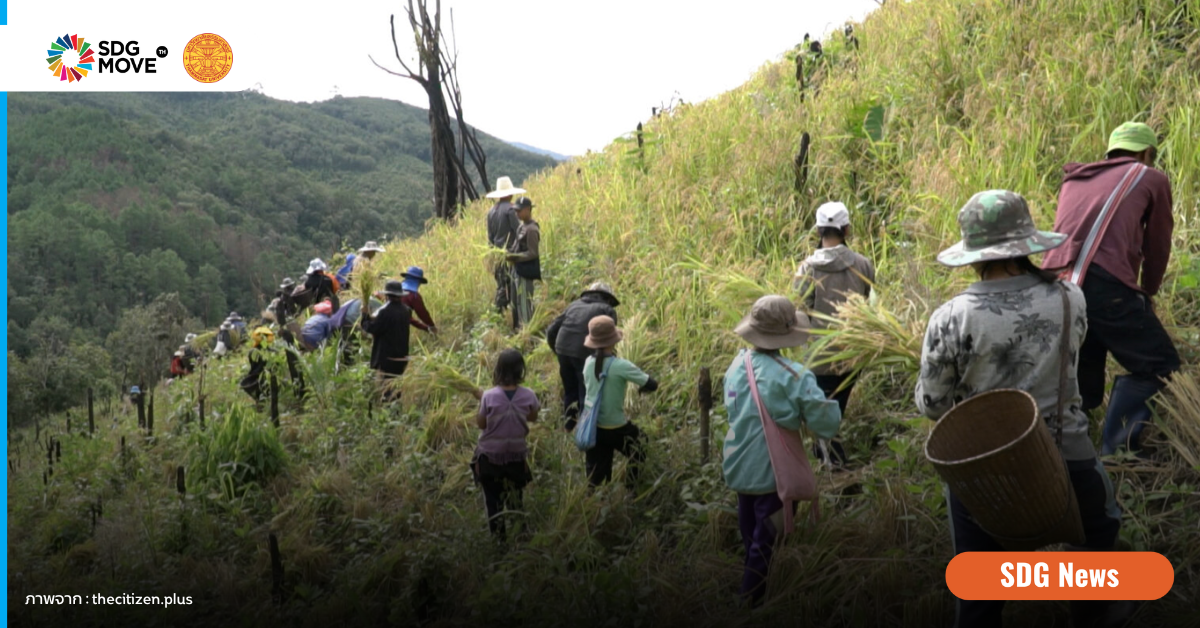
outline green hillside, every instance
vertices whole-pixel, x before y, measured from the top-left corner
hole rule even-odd
[[[1187,363],[1161,408],[1152,463],[1117,458],[1108,465],[1124,515],[1121,537],[1135,549],[1162,553],[1177,569],[1171,593],[1139,608],[1135,626],[1192,626],[1200,581],[1200,232],[1200,1],[1026,0],[887,2],[856,28],[857,50],[837,35],[824,42],[825,56],[806,60],[806,90],[798,89],[793,52],[763,66],[745,86],[705,102],[680,107],[646,123],[642,150],[632,138],[525,180],[543,233],[543,273],[533,325],[515,336],[491,308],[492,279],[485,265],[484,203],[473,205],[459,225],[435,225],[418,238],[394,241],[380,263],[390,275],[418,263],[432,282],[421,291],[441,331],[436,337],[414,332],[415,363],[404,377],[404,403],[386,410],[370,402],[367,367],[338,368],[332,351],[304,357],[312,396],[300,405],[285,382],[279,428],[248,408],[235,380],[246,367],[242,356],[211,362],[205,376],[158,388],[154,437],[142,438],[128,406],[103,414],[96,438],[64,433],[65,416],[41,433],[63,439],[63,459],[45,481],[46,455],[27,429],[9,455],[20,462],[10,481],[10,596],[64,589],[196,594],[198,606],[109,615],[182,626],[236,613],[244,623],[423,625],[644,625],[951,626],[954,605],[942,579],[951,551],[942,483],[922,456],[931,421],[916,417],[911,388],[928,314],[970,281],[969,273],[936,265],[935,253],[957,240],[956,210],[976,191],[1003,186],[1026,195],[1042,228],[1050,227],[1062,164],[1101,157],[1109,129],[1128,118],[1148,121],[1163,136],[1159,164],[1173,183],[1176,224],[1172,261],[1156,307]],[[726,425],[718,403],[709,461],[700,462],[697,375],[706,366],[717,381],[741,345],[731,329],[759,295],[788,292],[797,261],[813,250],[812,211],[827,199],[852,207],[856,247],[878,266],[878,303],[850,307],[837,337],[865,369],[842,426],[853,472],[822,474],[822,517],[804,525],[777,551],[767,606],[752,615],[735,605],[743,558],[733,494],[721,480],[720,444]],[[540,333],[562,307],[594,279],[614,284],[626,338],[618,350],[663,383],[653,396],[629,395],[625,411],[648,435],[648,461],[636,492],[615,483],[591,494],[583,478],[583,457],[557,425],[558,368]],[[477,438],[474,399],[453,389],[465,379],[484,386],[496,354],[508,346],[521,348],[530,367],[527,382],[547,406],[529,435],[534,482],[526,490],[522,529],[509,549],[497,548],[487,533],[481,496],[467,468]],[[1067,626],[1066,603],[1010,603],[1008,625]],[[13,621],[39,626],[95,618],[93,608],[13,606]],[[806,180],[798,189],[793,159],[804,131],[812,136]],[[271,533],[279,540],[282,604],[272,605]],[[176,493],[176,467],[186,467],[186,497]],[[204,428],[195,419],[201,391],[208,409]],[[89,514],[99,500],[105,511],[93,527]]]
[[[341,97],[313,104],[277,101],[255,93],[14,94],[8,100],[9,346],[22,359],[51,345],[92,342],[99,349],[132,308],[148,305],[157,295],[175,292],[198,325],[216,325],[231,310],[256,313],[264,304],[262,299],[285,276],[298,276],[311,258],[359,247],[365,241],[420,233],[433,213],[429,134],[426,110],[389,100]],[[518,181],[556,162],[480,134],[492,176],[508,175]],[[78,384],[54,392],[79,404]]]

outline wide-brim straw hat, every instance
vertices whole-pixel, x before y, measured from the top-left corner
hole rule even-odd
[[[513,185],[510,177],[502,176],[497,179],[496,188],[495,190],[485,195],[486,198],[495,199],[502,198],[519,194],[526,194],[526,190]]]
[[[937,257],[938,261],[946,266],[957,267],[979,262],[1003,260],[1022,257],[1056,248],[1067,240],[1066,234],[1038,230],[1032,218],[1026,201],[1020,194],[1005,190],[988,190],[974,195],[960,210],[958,216],[962,240],[943,251]]]
[[[588,324],[588,335],[585,339],[584,344],[587,348],[597,349],[613,347],[623,339],[623,332],[617,328],[614,320],[610,316],[602,315],[591,319]]]
[[[375,252],[385,252],[385,249],[379,245],[374,241],[368,241],[362,248],[358,249],[358,253],[362,253],[370,251]]]
[[[764,349],[777,349],[800,346],[807,342],[810,336],[811,322],[806,314],[796,309],[795,305],[785,297],[777,295],[767,295],[757,300],[749,313],[735,328],[734,332],[756,347]]]

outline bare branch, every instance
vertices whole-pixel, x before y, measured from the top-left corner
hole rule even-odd
[[[424,83],[423,77],[417,76],[410,73],[402,73],[396,72],[386,67],[381,65],[377,62],[369,55],[367,56],[375,66],[391,75],[399,77],[413,80],[419,83]]]
[[[394,14],[390,15],[391,35],[395,57],[407,73],[407,75],[402,75],[387,69],[375,62],[372,57],[372,62],[378,67],[388,72],[397,76],[403,76],[418,82],[424,84],[424,78],[415,73],[410,69],[401,56],[398,49],[398,44],[396,39],[394,19]]]

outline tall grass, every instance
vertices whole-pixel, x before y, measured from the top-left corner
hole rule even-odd
[[[1155,303],[1193,369],[1200,357],[1199,277],[1200,243],[1200,1],[926,1],[886,3],[855,29],[862,49],[847,50],[838,35],[829,39],[807,94],[798,93],[791,58],[767,62],[742,88],[644,122],[653,139],[636,161],[623,141],[525,181],[542,228],[543,282],[537,285],[535,321],[516,335],[494,310],[483,202],[466,207],[457,223],[431,223],[423,237],[390,243],[373,268],[394,279],[409,265],[423,266],[430,283],[420,290],[441,331],[436,338],[414,330],[414,357],[399,404],[381,409],[342,389],[365,389],[371,377],[363,364],[335,372],[319,357],[306,357],[313,390],[338,397],[286,413],[279,433],[291,463],[257,495],[233,504],[203,499],[190,528],[198,547],[175,567],[178,578],[222,593],[221,603],[249,616],[313,624],[362,616],[375,623],[502,621],[549,625],[567,617],[664,624],[696,619],[733,624],[778,620],[805,626],[949,626],[953,608],[940,580],[950,551],[940,482],[920,455],[929,422],[905,420],[913,413],[910,382],[928,313],[971,281],[967,273],[938,267],[933,256],[958,238],[955,212],[975,191],[995,187],[1015,188],[1029,199],[1039,227],[1050,227],[1062,163],[1100,158],[1109,129],[1127,119],[1146,120],[1163,136],[1160,164],[1173,181],[1177,231],[1166,286]],[[779,553],[767,608],[750,618],[733,605],[742,556],[732,497],[721,479],[719,460],[699,464],[696,377],[701,366],[722,374],[741,342],[730,330],[761,294],[788,292],[796,263],[813,250],[812,212],[828,199],[851,206],[855,249],[877,261],[877,302],[850,302],[821,340],[862,373],[842,429],[855,472],[849,479],[823,478],[824,519],[799,531]],[[179,423],[125,458],[129,476],[114,461],[113,435],[80,448],[71,465],[97,478],[85,487],[23,471],[10,483],[12,564],[25,574],[13,594],[61,579],[70,558],[89,566],[72,580],[82,590],[100,590],[109,573],[158,575],[157,559],[145,552],[118,553],[121,538],[137,537],[172,490],[157,470],[185,457],[195,425]],[[631,396],[626,410],[646,434],[649,453],[641,486],[629,497],[619,481],[592,494],[584,488],[582,456],[557,426],[558,364],[540,336],[551,318],[596,279],[613,284],[626,337],[619,350],[663,383],[654,396]],[[477,436],[468,386],[485,386],[497,352],[511,345],[522,350],[544,411],[529,435],[533,473],[515,544],[505,553],[492,546],[467,465]],[[1142,621],[1171,626],[1197,585],[1199,512],[1189,424],[1173,418],[1163,424],[1184,462],[1118,470],[1114,477],[1125,516],[1122,536],[1136,547],[1164,553],[1178,566],[1175,592],[1143,609]],[[99,524],[92,557],[47,553],[47,527],[77,539],[76,510],[54,507],[100,494],[122,507]],[[281,610],[265,607],[270,579],[264,538],[268,529],[279,534],[291,599]],[[245,365],[231,358],[212,367],[212,406],[241,400],[233,381]],[[807,186],[797,195],[791,161],[805,130],[813,137]],[[1051,626],[1065,611],[1054,605],[1017,605],[1015,620]],[[864,133],[864,114],[883,106],[883,128]],[[727,425],[720,405],[712,418],[715,450]]]

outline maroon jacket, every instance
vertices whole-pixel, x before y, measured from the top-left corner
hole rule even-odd
[[[1129,193],[1121,204],[1109,211],[1115,212],[1107,230],[1096,246],[1093,264],[1098,265],[1129,287],[1153,297],[1159,290],[1170,255],[1173,225],[1171,188],[1167,176],[1159,170],[1148,168],[1138,184]],[[1065,268],[1075,263],[1085,240],[1103,206],[1135,159],[1131,157],[1121,157],[1088,164],[1070,163],[1064,167],[1065,175],[1059,195],[1054,231],[1069,235],[1065,244],[1046,253],[1042,265],[1048,269]]]
[[[413,310],[414,316],[410,319],[411,325],[426,331],[430,328],[435,326],[423,302],[423,298],[416,292],[406,291],[401,298],[402,303],[403,303]]]

